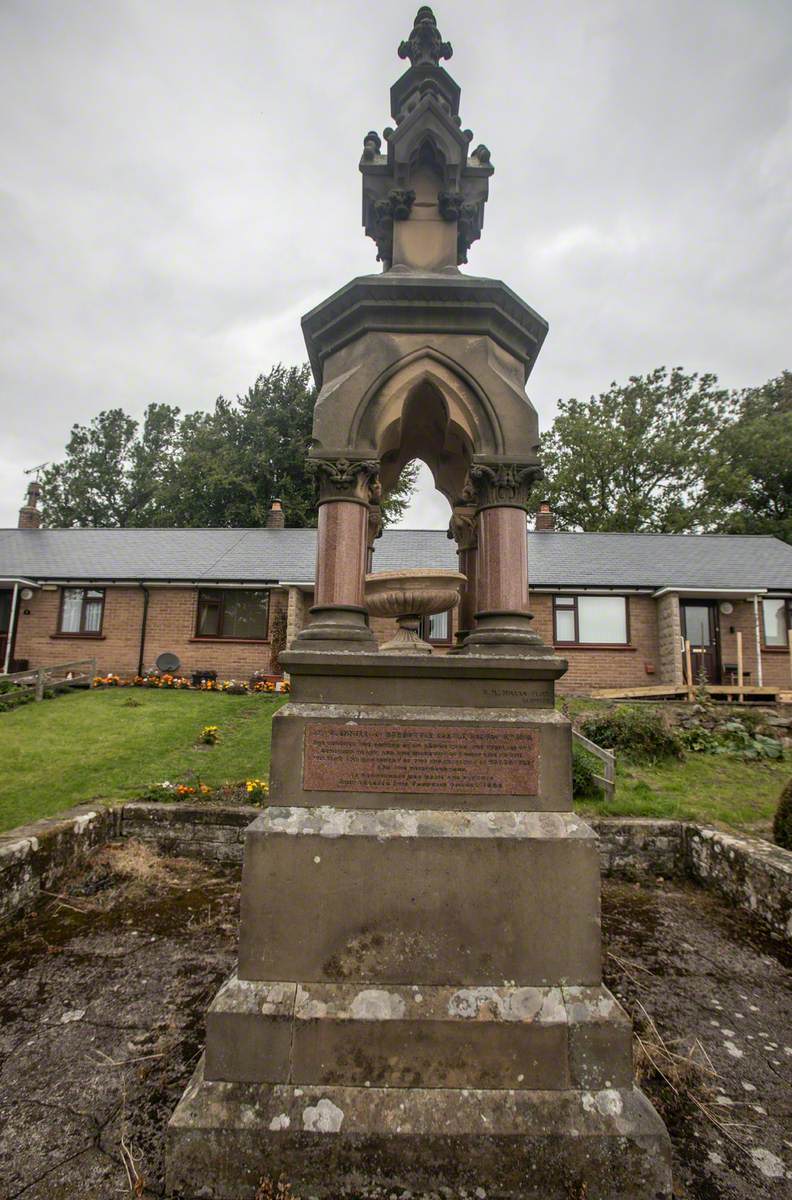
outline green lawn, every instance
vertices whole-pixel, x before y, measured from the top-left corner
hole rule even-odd
[[[674,760],[654,766],[640,766],[617,762],[617,785],[613,801],[587,801],[576,804],[577,811],[587,815],[659,817],[684,820],[695,819],[761,835],[768,833],[781,790],[792,774],[792,762],[749,762],[728,756],[690,753],[682,762]]]
[[[612,801],[598,800],[577,803],[576,807],[582,814],[608,816],[639,816],[708,822],[763,836],[768,835],[781,790],[792,774],[792,761],[748,761],[727,755],[688,753],[683,761],[671,760],[652,766],[634,765],[617,756],[616,794]],[[569,715],[575,719],[613,709],[614,702],[573,696],[565,701]],[[643,702],[639,708],[667,712],[667,707],[661,703],[654,705]],[[723,705],[723,716],[739,715],[740,711]],[[559,698],[558,707],[565,702]]]
[[[124,689],[71,694],[0,715],[0,829],[4,830],[66,809],[79,802],[126,800],[156,782],[200,781],[215,785],[255,776],[266,777],[269,763],[271,717],[284,700],[212,693]],[[768,830],[781,788],[792,773],[792,763],[756,763],[719,755],[689,754],[683,763],[675,761],[652,767],[618,763],[616,796],[613,801],[587,801],[576,806],[582,813],[696,819],[763,834]],[[220,726],[221,742],[209,750],[196,749],[196,737],[205,723]]]
[[[110,801],[132,797],[147,785],[166,780],[178,782],[193,772],[208,785],[266,775],[269,764],[271,717],[284,700],[255,696],[238,696],[205,692],[147,690],[143,688],[74,693],[0,714],[0,829],[6,830],[35,819],[50,816],[81,802]],[[208,750],[195,749],[197,734],[206,723],[220,726],[221,743]]]

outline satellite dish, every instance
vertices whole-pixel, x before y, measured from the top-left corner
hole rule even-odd
[[[164,652],[157,657],[156,662],[156,666],[159,671],[164,674],[174,674],[181,666],[180,660],[175,654],[168,652]]]

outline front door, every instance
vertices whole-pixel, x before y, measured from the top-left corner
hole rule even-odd
[[[709,601],[681,601],[681,625],[683,637],[690,642],[693,679],[695,683],[704,682],[718,685],[721,681],[720,657],[718,638],[718,626],[716,605]]]

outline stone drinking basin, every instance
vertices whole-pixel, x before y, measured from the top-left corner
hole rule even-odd
[[[365,605],[369,615],[396,618],[399,629],[395,637],[380,647],[380,653],[432,654],[432,647],[420,637],[419,631],[421,618],[457,607],[466,578],[462,573],[449,569],[425,568],[367,574],[365,578]]]

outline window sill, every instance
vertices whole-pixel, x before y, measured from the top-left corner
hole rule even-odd
[[[561,651],[589,651],[593,650],[598,651],[637,652],[637,647],[632,645],[599,643],[554,643],[554,649]]]
[[[57,633],[49,636],[51,640],[89,640],[93,641],[102,640],[106,640],[106,635],[94,633]]]
[[[217,636],[196,636],[188,639],[189,643],[208,644],[221,644],[266,645],[270,644],[270,639],[256,639],[236,638]]]
[[[789,650],[787,646],[762,646],[762,654],[776,654],[789,655]]]

